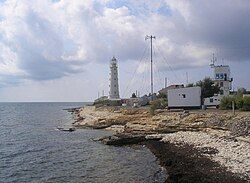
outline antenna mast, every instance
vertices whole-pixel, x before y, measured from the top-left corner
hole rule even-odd
[[[217,62],[217,57],[216,59],[214,52],[213,54],[213,58],[212,58],[210,66],[213,68],[215,65],[216,60]]]
[[[165,77],[165,89],[167,86],[167,77]]]
[[[151,35],[149,36],[150,35],[146,35],[145,40],[150,39],[151,51],[151,97],[152,95],[151,100],[153,100],[153,91],[154,93],[153,88],[153,57],[152,50],[153,52],[152,47],[152,40],[155,39],[156,39],[156,37]]]

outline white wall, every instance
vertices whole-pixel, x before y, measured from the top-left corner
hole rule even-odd
[[[184,88],[174,89],[168,90],[168,107],[197,107],[201,106],[201,88],[199,87],[186,87],[188,88]]]
[[[216,96],[215,96],[207,98],[204,99],[204,105],[209,106],[218,106],[220,103],[221,98],[222,100],[222,96],[220,95]]]
[[[221,90],[223,90],[223,95],[227,96],[228,95],[230,94],[230,89],[231,91],[232,85],[230,75],[230,67],[228,66],[215,66],[214,69],[214,78],[215,84],[218,84],[219,85]],[[220,86],[220,83],[223,83],[223,86]],[[227,76],[227,78],[224,77],[225,73]]]

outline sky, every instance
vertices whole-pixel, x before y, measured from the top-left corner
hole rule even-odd
[[[118,61],[120,97],[128,97],[137,90],[141,95],[150,93],[150,41],[145,39],[145,35],[152,35],[156,37],[153,43],[154,92],[164,87],[164,78],[167,78],[168,84],[184,84],[196,82],[206,77],[213,77],[213,70],[209,67],[213,52],[217,58],[216,64],[225,64],[231,66],[231,75],[234,79],[233,84],[233,89],[244,87],[250,90],[250,1],[242,0],[226,0],[222,1],[214,0],[205,1],[195,0],[190,1],[184,0],[156,0],[152,1],[132,0],[4,0],[0,0],[0,102],[34,102],[92,101],[103,93],[107,96],[109,89],[109,63],[114,55]]]

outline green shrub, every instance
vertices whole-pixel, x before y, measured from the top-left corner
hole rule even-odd
[[[109,106],[121,106],[122,105],[121,100],[110,100],[107,99],[103,100],[95,101],[94,104],[96,107]]]
[[[109,101],[107,100],[98,100],[100,101],[95,101],[94,104],[94,106],[98,107],[107,106]]]
[[[228,109],[232,109],[232,102],[234,101],[236,105],[235,104],[235,109],[237,109],[245,111],[250,111],[250,97],[246,97],[238,96],[234,97],[230,96],[226,96],[221,99],[220,105],[220,109],[224,110]]]
[[[220,109],[224,110],[231,109],[232,109],[232,102],[235,101],[235,97],[227,96],[226,96],[222,98],[220,104]]]
[[[243,100],[243,104],[241,110],[246,111],[250,111],[250,97],[244,97]]]
[[[153,115],[154,115],[156,109],[163,109],[167,107],[168,103],[166,99],[160,98],[162,99],[158,99],[150,102],[150,114]]]
[[[237,96],[235,100],[237,110],[238,109],[242,109],[244,101],[242,96]]]

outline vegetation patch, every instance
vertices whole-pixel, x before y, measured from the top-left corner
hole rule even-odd
[[[226,96],[222,98],[220,105],[220,109],[225,110],[232,109],[233,105],[234,102],[235,104],[235,109],[238,109],[244,111],[250,111],[250,97],[236,96]]]
[[[158,109],[163,109],[167,107],[168,106],[168,102],[166,98],[161,98],[157,99],[153,101],[150,102],[150,114],[153,115],[155,114],[155,110]]]

